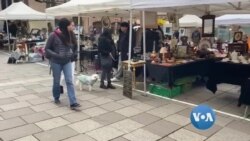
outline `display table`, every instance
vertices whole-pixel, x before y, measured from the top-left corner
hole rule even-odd
[[[250,66],[249,64],[245,64],[226,62],[215,62],[211,68],[210,67],[210,71],[208,75],[208,80],[206,85],[207,89],[211,90],[214,94],[217,90],[217,84],[224,83],[225,83],[242,86],[241,87],[241,94],[239,98],[239,106],[242,104],[250,105],[250,94],[247,93],[250,92],[250,81],[248,80],[250,77]]]
[[[83,60],[85,59],[86,56],[88,60],[89,59],[92,63],[96,54],[97,56],[98,54],[98,49],[83,49],[85,50],[81,50],[80,55],[80,59]]]
[[[133,83],[132,81],[133,85],[133,88],[136,88],[136,77],[135,72],[136,74],[136,68],[141,67],[145,64],[145,61],[141,60],[140,60],[136,62],[131,61],[131,63],[130,63],[133,73],[132,79]],[[123,61],[123,67],[124,69],[128,69],[128,66],[129,60],[125,60],[127,61]]]
[[[95,59],[95,55],[98,55],[98,49],[83,49],[85,50],[81,50],[80,53],[80,64],[81,72],[84,70],[88,71],[87,70],[87,68],[84,64],[84,62],[85,58],[92,63],[93,63],[94,59]]]
[[[155,81],[160,82],[167,82],[169,87],[172,87],[177,79],[189,76],[197,75],[206,76],[210,68],[210,67],[214,61],[214,59],[200,59],[195,61],[179,64],[166,65],[158,64],[152,64],[151,62],[147,62],[147,68],[148,74],[151,79],[155,79]]]
[[[0,39],[0,46],[4,48],[4,46],[8,46],[8,51],[10,52],[14,50],[14,45],[16,38],[12,37],[11,36],[10,41],[9,43],[7,38],[3,39]]]
[[[228,44],[228,51],[231,52],[235,51],[240,53],[243,54],[247,53],[248,50],[247,45],[248,44],[238,43],[230,43],[232,44]]]
[[[19,47],[20,49],[20,47],[25,49],[25,61],[27,62],[31,62],[29,61],[33,62],[30,60],[30,49],[38,43],[43,42],[46,40],[40,39],[38,40],[17,40],[15,44],[16,48]],[[44,54],[41,50],[40,53],[42,57]],[[44,43],[44,47],[45,49],[45,45]]]

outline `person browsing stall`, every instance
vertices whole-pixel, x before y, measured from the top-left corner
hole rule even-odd
[[[119,39],[117,43],[119,55],[119,60],[117,73],[115,74],[113,79],[111,80],[114,81],[119,81],[123,74],[122,60],[123,61],[128,60],[129,56],[129,23],[125,22],[123,22],[120,24]],[[135,45],[135,34],[133,29],[132,31],[132,43],[131,56],[133,56],[133,49]]]
[[[111,36],[111,31],[108,29],[104,29],[104,30],[100,37],[99,36],[98,45],[98,50],[100,55],[101,63],[102,72],[101,77],[101,81],[100,88],[107,89],[107,88],[114,89],[116,88],[111,84],[111,73],[113,65],[113,60],[111,59],[114,59],[112,55],[112,51],[113,49],[114,43]],[[104,81],[106,77],[108,82],[107,86],[104,85]]]

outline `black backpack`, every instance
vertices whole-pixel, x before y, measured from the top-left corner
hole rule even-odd
[[[7,63],[10,64],[15,64],[16,63],[16,59],[13,57],[9,57]]]

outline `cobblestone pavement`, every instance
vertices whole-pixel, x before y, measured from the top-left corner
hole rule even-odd
[[[190,123],[189,115],[192,108],[191,106],[172,101],[151,96],[143,96],[135,91],[133,101],[122,96],[122,89],[110,90],[100,90],[97,83],[91,93],[86,90],[80,91],[76,86],[77,92],[77,97],[79,102],[82,106],[80,112],[76,112],[69,109],[69,104],[65,93],[61,97],[62,104],[56,106],[52,100],[51,89],[52,81],[48,68],[34,63],[12,64],[7,64],[7,55],[0,52],[0,122],[0,137],[5,141],[13,140],[18,141],[56,141],[60,140],[65,141],[105,141],[109,140],[116,141],[153,141],[157,140],[164,141],[229,141],[250,141],[250,122],[217,113],[217,118],[214,126],[210,129],[206,131],[201,131],[194,128]]]

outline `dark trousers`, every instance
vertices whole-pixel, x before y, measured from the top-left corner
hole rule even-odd
[[[105,79],[107,78],[108,83],[111,83],[111,74],[113,63],[113,61],[110,56],[101,56],[101,65],[102,69],[101,80],[101,84],[103,84]]]
[[[103,84],[106,77],[109,84],[111,81],[111,69],[102,69],[101,80],[101,84],[102,82]]]

